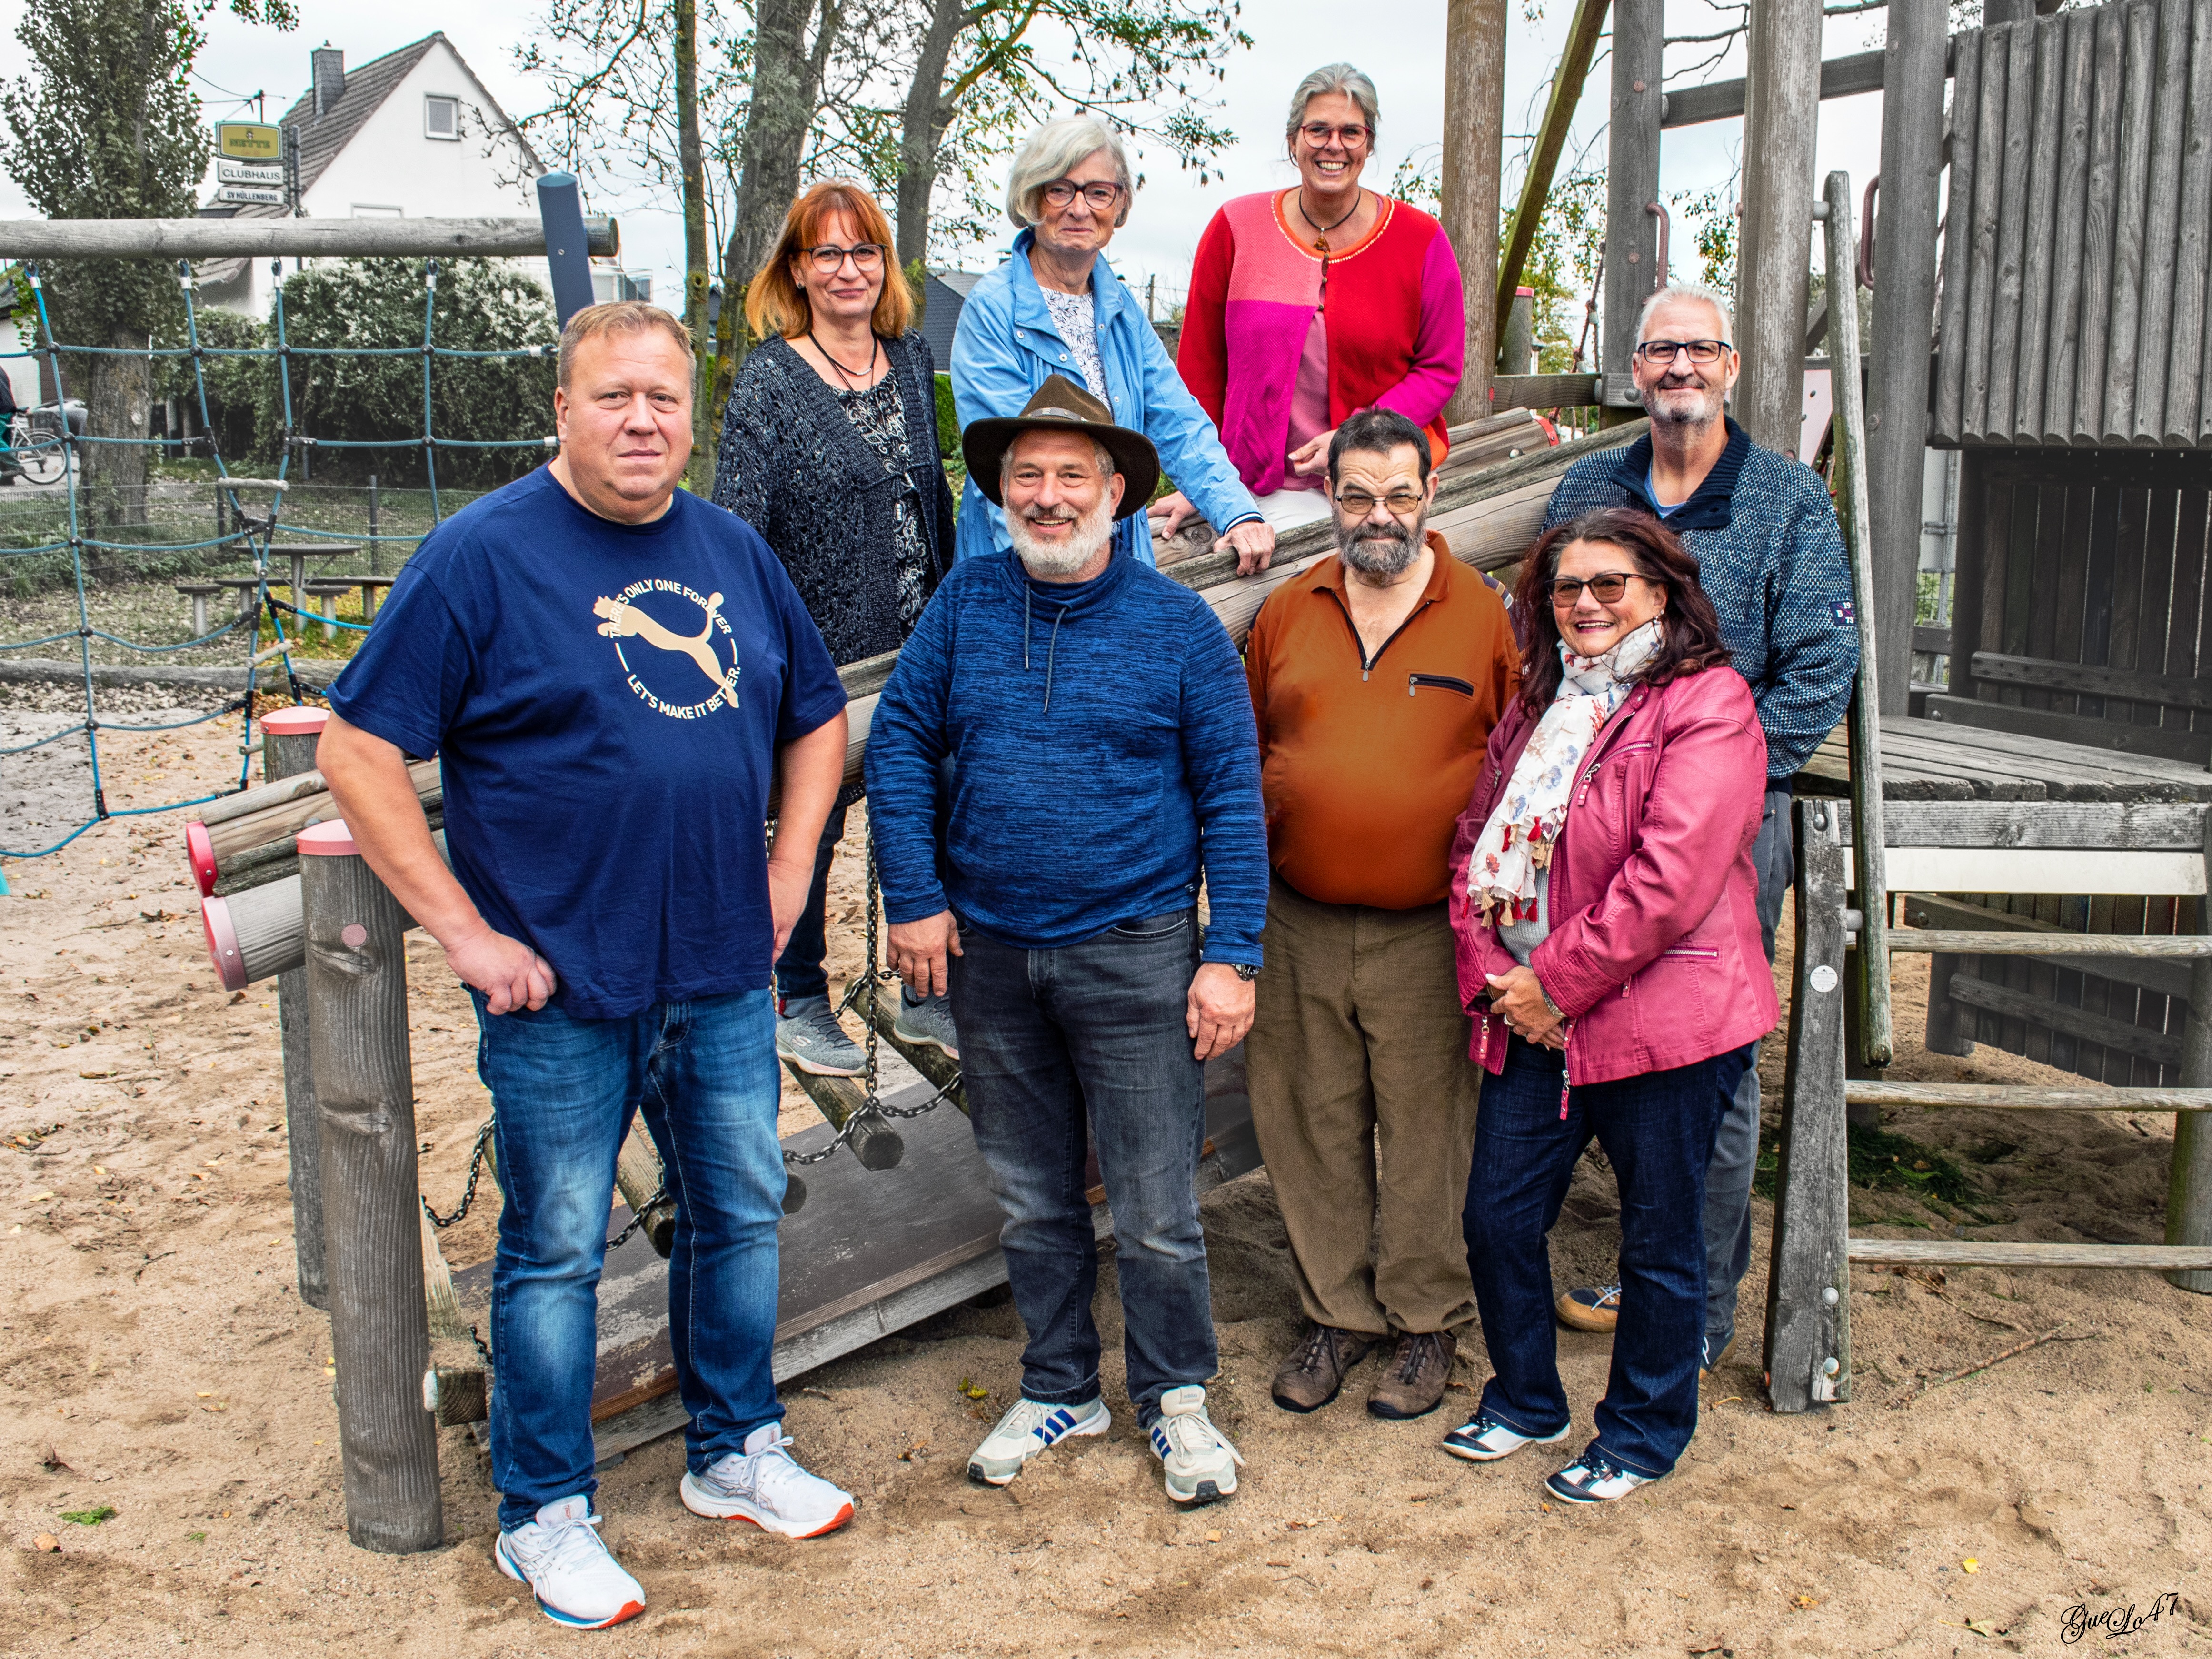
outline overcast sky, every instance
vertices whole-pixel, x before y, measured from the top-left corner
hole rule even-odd
[[[1229,196],[1293,182],[1280,141],[1289,91],[1310,68],[1341,57],[1362,66],[1376,82],[1382,103],[1378,152],[1363,182],[1383,189],[1408,153],[1434,150],[1441,137],[1445,0],[1249,0],[1242,21],[1255,44],[1231,58],[1218,119],[1239,137],[1222,158],[1221,179],[1203,187],[1161,154],[1140,161],[1149,180],[1109,258],[1133,285],[1157,276],[1164,300],[1187,283],[1190,255],[1209,216]],[[543,7],[514,0],[381,0],[375,5],[300,0],[301,28],[288,34],[239,24],[222,10],[211,18],[198,85],[208,119],[252,118],[234,95],[264,92],[272,120],[307,85],[310,47],[328,41],[356,66],[441,28],[511,113],[535,108],[544,94],[513,67],[513,46],[531,34]],[[1509,0],[1508,135],[1532,129],[1572,9],[1571,0]],[[622,220],[624,266],[653,279],[657,298],[680,292],[681,222],[669,204],[637,197],[589,201],[592,210],[613,212]],[[1742,124],[1735,119],[1668,132],[1662,151],[1662,197],[1724,185],[1734,171]],[[1880,94],[1823,104],[1818,151],[1819,173],[1843,167],[1862,181],[1878,167]],[[1829,21],[1826,52],[1832,57],[1881,45],[1882,13]],[[1711,33],[1722,21],[1705,0],[1670,0],[1668,27],[1675,34]],[[1607,68],[1600,59],[1572,139],[1578,149],[1603,126]],[[13,36],[26,0],[0,0],[1,64],[22,62]],[[957,264],[984,270],[1001,258],[1008,231],[995,243],[964,251]],[[1696,276],[1690,228],[1679,227],[1673,242],[1676,275]],[[0,218],[28,214],[14,181],[0,177]],[[1674,47],[1668,55],[1670,76],[1697,64],[1710,47]],[[1726,62],[1696,74],[1698,82],[1741,74],[1741,49]]]

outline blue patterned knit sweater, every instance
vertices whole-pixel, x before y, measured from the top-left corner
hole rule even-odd
[[[1728,447],[1697,491],[1664,520],[1701,565],[1701,586],[1713,603],[1735,666],[1748,684],[1768,742],[1770,780],[1787,780],[1803,765],[1845,713],[1860,656],[1847,556],[1829,494],[1817,474],[1800,462],[1759,447],[1729,418]],[[1658,514],[1650,486],[1653,445],[1648,434],[1625,448],[1589,456],[1571,467],[1549,501],[1546,529],[1602,507],[1638,507]]]

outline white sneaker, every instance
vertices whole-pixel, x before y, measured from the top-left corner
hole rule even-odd
[[[1111,1424],[1110,1413],[1098,1399],[1074,1405],[1046,1404],[1022,1397],[1002,1417],[992,1432],[971,1455],[967,1470],[970,1478],[996,1486],[1010,1484],[1030,1460],[1066,1437],[1103,1434]]]
[[[1556,1497],[1576,1504],[1593,1504],[1616,1501],[1656,1478],[1641,1475],[1622,1468],[1592,1448],[1575,1461],[1548,1477],[1544,1485]]]
[[[743,1453],[726,1454],[702,1474],[686,1473],[680,1484],[681,1500],[693,1513],[711,1518],[738,1518],[790,1538],[812,1538],[835,1530],[850,1521],[854,1510],[850,1495],[801,1468],[784,1449],[793,1443],[779,1422],[757,1428],[747,1437]]]
[[[1473,1462],[1494,1461],[1510,1455],[1531,1443],[1553,1444],[1565,1438],[1571,1426],[1571,1423],[1549,1436],[1523,1436],[1487,1412],[1478,1412],[1477,1415],[1449,1433],[1443,1442],[1443,1449],[1452,1455]]]
[[[1237,1488],[1237,1468],[1245,1462],[1224,1434],[1211,1422],[1206,1410],[1206,1390],[1202,1385],[1185,1385],[1168,1390],[1160,1399],[1161,1413],[1149,1435],[1152,1449],[1163,1463],[1165,1490],[1173,1501],[1188,1506],[1211,1503],[1234,1494]]]
[[[493,1553],[502,1572],[530,1587],[541,1610],[556,1623],[575,1629],[600,1629],[623,1622],[644,1612],[645,1598],[641,1584],[618,1565],[595,1529],[603,1517],[590,1514],[590,1498],[580,1493],[540,1507],[533,1522],[499,1534]]]

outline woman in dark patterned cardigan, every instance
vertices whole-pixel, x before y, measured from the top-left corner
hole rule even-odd
[[[840,665],[898,649],[952,560],[955,509],[937,445],[933,356],[920,332],[908,332],[913,301],[896,270],[890,227],[881,209],[860,185],[834,180],[815,184],[793,204],[778,240],[747,291],[746,319],[763,343],[747,356],[727,404],[713,499],[755,526],[780,557]],[[807,904],[777,964],[779,1054],[811,1073],[851,1077],[864,1071],[864,1056],[829,1006],[824,964],[827,878],[855,790],[841,797],[823,831]],[[950,1014],[941,998],[911,1005],[902,996],[899,1033],[957,1056]]]

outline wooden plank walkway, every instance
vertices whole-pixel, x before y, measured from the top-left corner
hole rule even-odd
[[[2144,802],[2212,800],[2212,773],[2191,763],[1923,719],[1897,716],[1881,720],[1884,798],[1902,800],[2052,800]],[[1837,728],[1797,777],[1799,794],[1839,796],[1848,793],[1848,757],[1843,726]]]
[[[806,1202],[780,1227],[781,1274],[773,1370],[779,1383],[1006,1282],[1006,1268],[997,1242],[1001,1218],[966,1118],[949,1103],[898,1127],[906,1144],[902,1161],[891,1170],[869,1171],[845,1152],[804,1170]],[[668,1335],[666,1266],[641,1232],[607,1256],[598,1295],[598,1367],[592,1409],[596,1449],[603,1465],[684,1425]],[[1202,1193],[1260,1166],[1239,1048],[1206,1064],[1207,1140],[1197,1184]],[[453,1273],[464,1321],[486,1324],[491,1274],[489,1260]],[[821,1124],[786,1139],[787,1149],[804,1154],[829,1142],[832,1131]],[[928,1097],[930,1085],[920,1083],[887,1097],[893,1106],[912,1107]],[[1094,1188],[1094,1223],[1102,1239],[1111,1232],[1111,1215]],[[629,1224],[630,1211],[617,1202],[609,1223],[610,1237]]]

